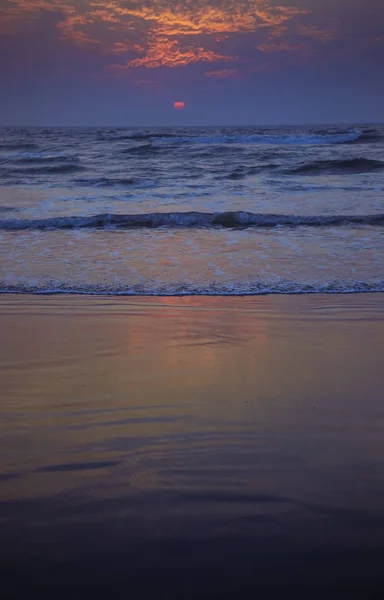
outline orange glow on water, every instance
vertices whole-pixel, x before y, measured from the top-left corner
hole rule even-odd
[[[185,103],[181,101],[178,101],[174,102],[174,108],[177,110],[183,110],[185,106]]]

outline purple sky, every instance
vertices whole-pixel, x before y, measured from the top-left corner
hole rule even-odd
[[[384,0],[33,0],[0,0],[0,125],[164,125],[269,124],[359,122],[384,122]],[[186,102],[184,111],[176,111],[172,104],[178,100]]]

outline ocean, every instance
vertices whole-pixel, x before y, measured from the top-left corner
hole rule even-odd
[[[2,128],[0,132],[0,292],[148,295],[249,295],[283,293],[340,293],[384,291],[384,125],[354,125],[312,127],[96,128]]]
[[[384,125],[271,128],[176,128],[2,129],[0,133],[0,458],[0,600],[43,598],[59,600],[98,598],[190,600],[321,600],[384,599],[384,435],[383,384],[384,294],[384,284]]]

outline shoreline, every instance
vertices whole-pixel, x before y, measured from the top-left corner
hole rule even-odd
[[[76,298],[87,298],[114,299],[119,300],[124,299],[151,300],[172,298],[177,299],[194,299],[198,298],[203,299],[215,299],[219,302],[226,299],[235,301],[243,299],[276,298],[290,298],[294,297],[301,298],[317,298],[321,299],[333,297],[337,299],[345,297],[380,297],[380,294],[384,298],[384,290],[364,291],[345,291],[329,292],[325,291],[281,292],[269,292],[233,294],[229,293],[199,293],[159,294],[155,293],[151,294],[135,293],[126,292],[108,293],[70,291],[66,290],[29,292],[10,290],[2,290],[0,293],[0,302],[5,298],[17,299],[24,298],[29,299],[36,298],[53,297],[73,299]]]
[[[120,298],[124,297],[129,298],[193,298],[197,297],[206,298],[254,298],[266,296],[332,296],[371,295],[384,294],[384,289],[354,290],[336,291],[317,290],[289,291],[269,291],[234,293],[199,292],[161,293],[156,292],[150,293],[121,291],[123,292],[113,291],[114,292],[103,291],[80,291],[68,289],[62,290],[52,290],[28,291],[13,289],[9,290],[5,289],[0,289],[0,298],[3,296],[24,296],[28,297],[61,296],[66,296],[71,297],[80,296],[89,297]]]

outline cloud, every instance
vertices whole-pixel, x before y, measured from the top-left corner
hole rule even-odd
[[[223,70],[218,70],[206,72],[204,76],[220,79],[226,79],[236,77],[238,74],[238,69],[221,69]]]
[[[321,42],[326,43],[330,42],[331,40],[340,39],[342,35],[339,27],[335,26],[329,29],[321,29],[314,25],[302,25],[297,28],[297,35],[299,36],[312,38],[310,39]]]
[[[204,0],[138,0],[127,2],[111,2],[101,5],[122,18],[131,17],[136,18],[151,24],[151,31],[156,34],[169,36],[230,33],[244,31],[254,31],[257,27],[278,26],[299,14],[307,14],[306,10],[289,7],[274,6],[270,0],[218,0],[214,3],[208,3]]]
[[[43,11],[51,11],[61,15],[57,25],[61,39],[69,40],[81,45],[89,44],[108,54],[127,56],[128,60],[118,66],[122,68],[144,67],[148,69],[162,67],[177,67],[200,62],[232,62],[235,56],[220,51],[211,45],[225,43],[232,34],[250,33],[260,29],[274,30],[282,27],[296,16],[305,14],[309,11],[292,7],[276,6],[272,0],[215,0],[209,3],[205,0],[111,0],[106,2],[101,0],[8,0],[5,8],[0,16],[0,21],[7,22],[28,18]],[[140,47],[141,57],[134,57]]]
[[[269,64],[271,55],[282,64],[300,64],[304,57],[315,62],[323,61],[344,60],[382,46],[382,34],[379,25],[382,21],[383,11],[376,8],[378,0],[365,0],[366,9],[357,13],[346,0],[335,0],[324,5],[313,0],[0,0],[0,34],[19,35],[23,23],[30,31],[42,16],[50,13],[57,30],[57,38],[62,42],[90,48],[93,53],[103,55],[100,64],[114,69],[116,73],[141,69],[176,68],[199,63],[214,65],[206,76],[220,79],[235,76],[235,70],[245,73],[263,69],[260,56]],[[20,51],[28,52],[27,48],[23,48],[21,37]]]
[[[150,41],[142,57],[134,59],[122,66],[123,68],[136,67],[144,67],[148,68],[167,67],[173,68],[199,62],[214,62],[221,61],[228,62],[232,60],[232,57],[219,54],[213,51],[205,49],[201,47],[191,46],[182,48],[177,40],[157,37],[152,41]]]
[[[293,52],[302,51],[306,48],[304,44],[295,44],[287,42],[280,42],[270,41],[263,44],[257,46],[257,49],[262,52],[268,54],[276,52]]]

